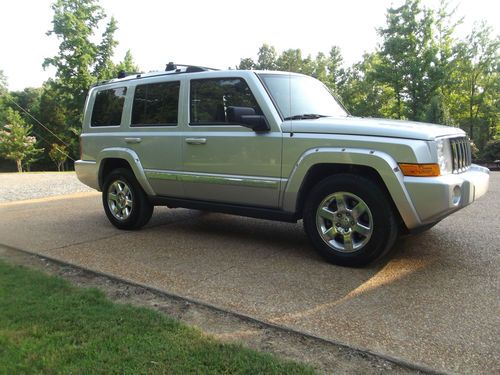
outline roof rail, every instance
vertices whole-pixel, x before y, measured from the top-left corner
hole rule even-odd
[[[170,72],[170,71],[174,71],[178,73],[182,72],[183,71],[179,68],[181,67],[185,68],[185,73],[195,72],[210,71],[214,71],[218,70],[218,69],[201,66],[182,64],[174,64],[173,62],[169,62],[166,66],[165,71]]]
[[[166,66],[165,71],[159,71],[147,73],[127,72],[122,70],[117,74],[116,78],[107,80],[100,81],[92,85],[92,87],[100,86],[109,83],[117,82],[123,79],[137,79],[156,76],[175,74],[192,73],[208,71],[215,71],[219,69],[217,69],[200,66],[180,64],[174,64],[173,62],[169,62]]]

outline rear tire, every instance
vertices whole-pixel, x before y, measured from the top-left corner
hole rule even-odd
[[[304,228],[311,242],[320,255],[330,262],[339,265],[357,267],[364,266],[384,254],[391,249],[398,234],[397,221],[390,201],[385,192],[377,184],[366,178],[350,174],[338,174],[324,179],[311,190],[306,200],[303,214]]]
[[[105,212],[110,222],[117,228],[128,230],[141,228],[149,221],[152,215],[154,207],[149,201],[145,193],[130,169],[119,168],[112,171],[105,179],[102,191],[102,201]]]

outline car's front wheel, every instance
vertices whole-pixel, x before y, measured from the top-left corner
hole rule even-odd
[[[340,174],[326,178],[313,188],[309,194],[305,204],[303,216],[305,231],[316,249],[324,258],[333,263],[346,266],[363,266],[375,259],[391,248],[397,236],[397,224],[391,204],[383,190],[376,184],[370,180],[356,175],[346,174]]]
[[[149,201],[147,197],[134,175],[130,170],[123,168],[119,168],[111,172],[105,179],[102,191],[102,199],[105,212],[110,222],[116,227],[120,229],[137,229],[145,225],[150,219],[152,215],[154,207]]]

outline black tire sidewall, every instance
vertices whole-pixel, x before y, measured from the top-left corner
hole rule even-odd
[[[124,168],[120,168],[112,171],[105,179],[102,191],[102,201],[105,213],[111,223],[116,227],[120,229],[136,229],[141,227],[148,222],[152,214],[153,208],[142,188],[131,171]],[[110,184],[118,180],[122,180],[128,185],[132,192],[133,202],[132,211],[129,217],[125,220],[117,220],[110,210],[107,197]]]
[[[366,265],[385,253],[392,245],[396,236],[397,227],[392,208],[384,191],[376,184],[370,180],[356,175],[342,174],[326,178],[315,186],[311,191],[306,201],[303,215],[305,231],[319,254],[332,263],[345,266],[359,267]],[[316,210],[325,197],[335,192],[342,191],[354,194],[362,199],[368,206],[372,215],[374,229],[369,241],[362,249],[352,253],[345,253],[336,250],[327,245],[319,234],[316,223]]]

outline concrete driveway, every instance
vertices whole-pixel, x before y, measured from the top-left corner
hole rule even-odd
[[[178,209],[157,208],[150,224],[140,231],[128,232],[119,231],[109,224],[103,212],[99,194],[85,193],[27,201],[0,203],[0,244],[28,250],[131,280],[257,318],[360,348],[364,348],[443,371],[455,373],[500,373],[500,201],[500,173],[492,172],[489,193],[472,205],[446,219],[431,230],[418,236],[401,239],[391,257],[364,269],[348,269],[327,264],[311,249],[300,224],[290,224]]]

